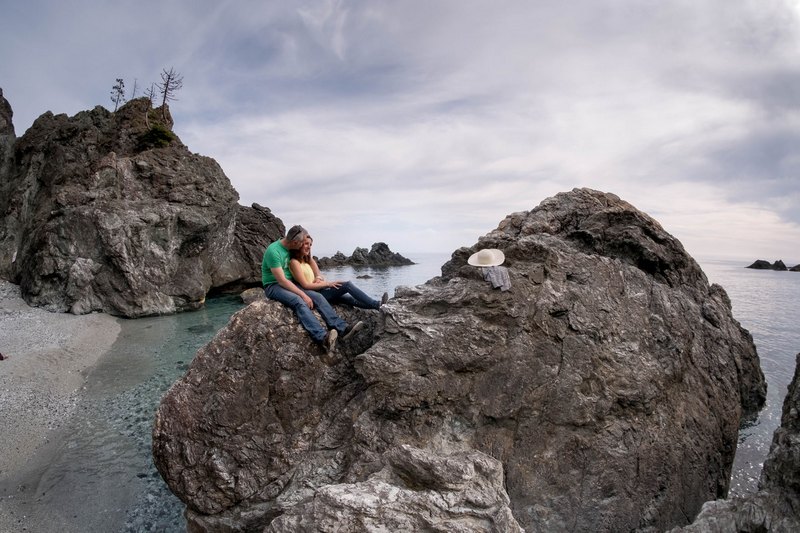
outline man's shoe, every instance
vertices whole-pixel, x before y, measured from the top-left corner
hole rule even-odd
[[[347,341],[354,334],[358,331],[364,327],[364,323],[361,321],[359,321],[354,324],[347,327],[343,333],[342,341]]]
[[[381,301],[381,305],[383,305],[387,303],[389,298],[388,292],[384,292]]]
[[[331,329],[325,337],[322,342],[326,355],[331,355],[333,351],[338,337],[338,333],[335,329]]]

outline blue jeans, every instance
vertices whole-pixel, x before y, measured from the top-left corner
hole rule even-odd
[[[323,295],[328,302],[335,304],[339,303],[367,309],[380,309],[380,302],[372,298],[358,288],[352,282],[348,281],[341,284],[339,288],[333,288],[331,287],[319,290],[319,293]]]
[[[322,326],[313,312],[306,304],[300,296],[282,287],[277,283],[273,283],[266,286],[264,290],[266,297],[279,302],[291,308],[295,313],[303,327],[307,330],[314,341],[322,342],[327,334],[327,329]],[[313,300],[314,307],[320,314],[329,328],[336,329],[339,333],[343,333],[347,327],[347,323],[337,315],[326,299],[320,294],[316,292],[299,288]]]

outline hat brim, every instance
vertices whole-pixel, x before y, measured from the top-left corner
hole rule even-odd
[[[480,250],[469,257],[467,261],[469,265],[480,267],[489,267],[501,265],[505,259],[504,253],[498,249],[483,249],[485,250]],[[489,252],[492,256],[490,262],[479,262],[479,254]]]

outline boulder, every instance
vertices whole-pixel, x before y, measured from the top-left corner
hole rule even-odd
[[[271,301],[258,300],[244,309],[196,356],[186,375],[167,392],[157,412],[153,433],[154,461],[169,486],[186,504],[191,531],[325,530],[333,515],[355,526],[351,530],[382,531],[410,526],[435,529],[442,523],[463,524],[463,531],[504,531],[519,526],[528,531],[615,531],[668,528],[688,524],[704,502],[726,495],[741,416],[763,406],[766,386],[752,338],[732,316],[730,302],[723,288],[710,284],[698,265],[657,222],[612,194],[580,188],[543,201],[535,210],[512,214],[470,248],[457,249],[438,277],[418,287],[397,289],[395,297],[378,312],[340,307],[347,320],[362,319],[369,325],[352,343],[340,345],[345,360],[331,368],[318,362],[319,348],[310,341],[289,310]],[[513,290],[495,292],[466,258],[483,247],[503,250]],[[476,497],[467,496],[473,479],[481,488]],[[465,471],[461,485],[452,481]]]
[[[283,234],[283,224],[265,209],[238,206],[238,195],[215,160],[191,153],[171,130],[172,120],[168,110],[152,110],[148,98],[132,100],[114,113],[100,107],[70,117],[45,112],[13,146],[14,162],[1,178],[4,193],[0,199],[0,275],[20,285],[23,297],[31,305],[78,314],[100,311],[130,317],[170,313],[200,307],[209,291],[239,290],[246,285],[260,284],[260,258],[266,245]]]
[[[265,299],[265,294],[263,288],[259,287],[254,287],[245,290],[240,295],[243,303],[247,305],[257,300]]]
[[[357,247],[349,258],[339,251],[331,257],[316,258],[319,268],[334,268],[342,266],[367,267],[383,267],[413,265],[413,261],[404,257],[400,254],[391,251],[387,244],[380,242],[373,244],[369,251],[365,248]]]
[[[799,264],[790,268],[789,270],[795,272],[800,272],[800,264]]]
[[[732,531],[768,531],[778,533],[800,532],[800,353],[796,357],[796,369],[783,404],[781,425],[774,434],[772,444],[759,481],[759,490],[754,494],[728,500],[719,500],[706,503],[694,522],[690,526],[674,529],[672,533],[714,533]]]

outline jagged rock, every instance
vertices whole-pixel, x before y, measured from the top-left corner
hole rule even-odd
[[[270,533],[284,533],[327,531],[347,532],[380,531],[437,531],[522,533],[522,529],[513,517],[509,505],[509,500],[503,485],[503,468],[499,461],[479,452],[463,452],[445,456],[403,445],[386,453],[386,467],[363,482],[329,485],[321,488],[309,500],[295,506],[272,522],[266,531]]]
[[[357,247],[349,258],[339,251],[331,257],[318,258],[317,263],[320,268],[335,268],[340,266],[371,267],[382,267],[410,265],[415,264],[409,259],[404,257],[400,254],[391,251],[387,244],[380,242],[373,244],[369,251],[365,248]]]
[[[13,111],[8,101],[4,98],[2,88],[0,88],[0,192],[3,196],[7,195],[5,175],[7,177],[13,156],[13,146],[16,140],[15,130],[13,124]]]
[[[130,317],[168,313],[201,307],[209,290],[240,290],[243,286],[260,284],[260,256],[268,243],[283,234],[283,224],[265,209],[238,206],[238,195],[215,160],[191,153],[171,131],[172,119],[167,109],[151,110],[148,98],[133,100],[114,113],[100,107],[70,117],[45,112],[14,145],[14,163],[0,180],[6,193],[0,198],[0,275],[20,285],[24,299],[31,305],[78,314],[99,311]]]
[[[767,261],[763,260],[757,260],[753,263],[745,268],[768,270],[783,271],[788,270],[786,266],[782,260],[778,260],[771,264]]]
[[[717,533],[747,531],[767,531],[777,533],[791,533],[800,531],[800,353],[796,357],[795,374],[790,384],[783,405],[781,425],[775,432],[769,454],[763,468],[759,484],[759,490],[754,494],[728,500],[719,500],[706,503],[697,518],[690,526],[674,529],[672,533]]]
[[[340,308],[349,318],[360,316],[370,324],[354,345],[343,345],[345,360],[331,369],[317,361],[318,348],[310,342],[289,311],[274,302],[258,301],[243,309],[195,358],[186,375],[166,394],[156,416],[153,437],[155,462],[168,485],[187,505],[192,531],[257,531],[273,522],[276,528],[307,524],[312,531],[333,513],[357,521],[364,517],[346,507],[345,494],[381,497],[411,488],[430,487],[430,468],[409,468],[399,480],[381,485],[398,472],[390,457],[406,444],[439,461],[479,452],[500,461],[513,518],[527,531],[623,531],[686,525],[705,502],[726,494],[741,415],[764,405],[765,385],[751,336],[732,318],[730,301],[721,286],[710,285],[696,262],[655,221],[615,196],[583,188],[548,199],[533,211],[512,214],[474,246],[457,250],[437,278],[415,288],[397,288],[395,297],[378,312]],[[514,289],[494,292],[466,258],[481,248],[502,249]],[[494,490],[481,508],[503,509],[504,495]],[[377,518],[365,531],[385,531],[394,526]]]

